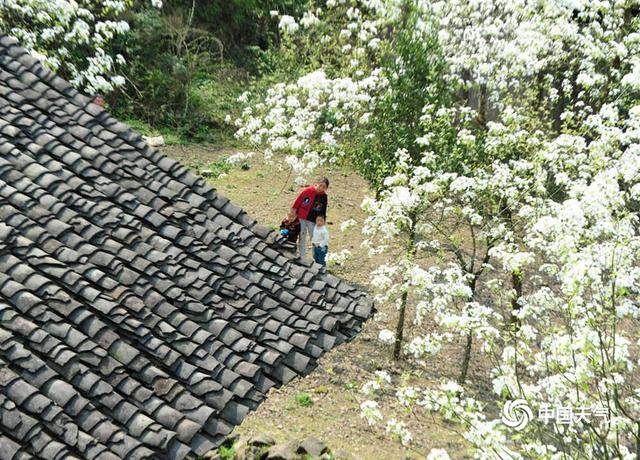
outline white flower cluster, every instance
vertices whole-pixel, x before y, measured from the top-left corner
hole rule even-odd
[[[367,78],[356,80],[349,77],[329,79],[323,70],[319,70],[302,77],[292,84],[278,84],[270,88],[264,101],[252,107],[247,107],[236,123],[238,130],[235,136],[247,138],[255,146],[265,146],[265,156],[270,159],[274,154],[286,154],[286,161],[296,174],[301,177],[310,174],[313,170],[327,161],[341,155],[337,140],[350,131],[354,125],[354,115],[368,111],[372,103],[371,94],[384,82],[375,71]],[[243,95],[239,102],[247,102],[247,95]],[[320,128],[323,134],[318,138],[317,132]]]
[[[357,225],[357,221],[356,220],[351,218],[341,223],[340,228],[341,232],[345,232]]]
[[[377,402],[372,400],[368,400],[363,402],[360,406],[361,412],[361,417],[365,418],[370,426],[374,425],[382,421],[383,417],[381,411],[379,410],[379,406]]]
[[[606,40],[587,18],[595,14],[587,3],[578,8],[555,4],[542,15],[523,2],[428,3],[445,26],[438,33],[451,64],[451,79],[465,77],[465,86],[484,85],[490,98],[503,113],[500,122],[490,122],[484,145],[496,154],[497,162],[460,174],[438,170],[431,152],[426,152],[424,165],[435,171],[424,179],[405,169],[387,179],[381,198],[364,204],[371,217],[365,224],[365,235],[383,246],[412,232],[440,241],[418,246],[425,251],[432,247],[460,249],[446,232],[437,231],[442,221],[419,222],[422,208],[453,219],[461,216],[488,250],[480,267],[496,271],[487,261],[498,260],[505,275],[516,278],[527,275],[528,292],[516,291],[504,296],[510,307],[515,300],[518,347],[495,347],[505,321],[499,313],[467,296],[456,299],[434,286],[443,282],[424,269],[423,283],[411,282],[418,270],[407,270],[407,261],[400,261],[402,269],[383,268],[385,273],[398,275],[381,286],[387,291],[410,292],[427,301],[418,303],[418,323],[423,317],[435,318],[441,329],[482,338],[484,350],[496,353],[498,363],[492,371],[494,390],[501,398],[525,397],[584,406],[621,398],[631,407],[640,407],[637,391],[625,391],[625,397],[617,396],[637,368],[638,358],[628,346],[636,341],[614,326],[619,321],[638,318],[637,302],[640,243],[634,202],[640,186],[639,126],[634,103],[620,96],[622,90],[633,88],[639,44],[622,35],[615,36],[624,21],[624,9],[607,4],[598,12],[609,29]],[[557,87],[574,98],[559,119],[568,132],[557,134],[531,129],[535,123],[516,107],[505,105],[510,99],[506,93],[530,83],[531,73],[561,64],[569,69],[583,68],[577,80],[565,80]],[[500,452],[510,458],[522,458],[513,451],[499,421],[487,421],[476,403],[461,399],[456,385],[439,394],[434,392],[428,407],[468,426],[467,437],[482,458]],[[596,429],[607,442],[594,442],[579,423],[562,428],[565,445],[580,444],[580,453],[596,456],[614,444],[623,453],[632,453],[630,431],[634,420],[612,409],[612,423],[600,423]],[[420,357],[425,349],[439,350],[440,344],[430,336],[414,338],[408,348]],[[533,436],[522,446],[523,451],[546,455],[558,451]],[[472,132],[461,130],[456,141],[461,145],[479,142]],[[609,72],[603,63],[615,61],[620,71]],[[428,150],[434,139],[426,133],[421,143]],[[518,157],[503,157],[499,152],[518,152]],[[401,405],[413,399],[398,393]],[[556,82],[541,80],[542,87],[552,87]],[[592,26],[575,26],[576,18]],[[458,313],[451,309],[452,302],[460,304]],[[598,386],[587,385],[598,376]],[[505,219],[504,208],[513,210]]]
[[[392,418],[393,419],[387,420],[386,431],[391,433],[395,437],[400,440],[401,444],[406,446],[410,444],[413,439],[412,435],[407,428],[405,423]]]
[[[117,65],[124,65],[125,61],[122,55],[111,53],[110,47],[113,40],[129,31],[129,24],[121,18],[129,6],[129,2],[121,0],[111,0],[97,3],[89,0],[62,0],[50,1],[28,0],[2,0],[0,4],[0,29],[15,37],[30,53],[39,59],[52,70],[65,73],[69,76],[72,84],[92,94],[105,94],[125,84],[124,76],[117,74]],[[152,0],[152,5],[157,8],[162,8],[162,0]]]
[[[395,334],[392,330],[384,329],[379,332],[378,339],[381,343],[386,344],[393,344],[395,341]]]
[[[418,337],[414,337],[411,341],[407,346],[407,351],[415,358],[421,358],[427,355],[431,355],[435,354],[440,351],[442,345],[441,344],[442,341],[440,337],[436,337],[428,335],[426,336]]]
[[[450,457],[446,451],[446,450],[439,448],[433,448],[427,456],[427,460],[450,460]]]
[[[254,152],[236,152],[235,154],[231,155],[224,160],[228,163],[235,166],[239,164],[244,163],[251,159],[255,154]]]
[[[360,392],[366,395],[370,396],[382,390],[383,386],[391,383],[391,378],[389,374],[385,371],[375,371],[375,380],[369,380],[361,387]]]
[[[299,29],[299,25],[296,20],[292,16],[286,15],[282,15],[279,22],[278,26],[280,30],[289,34],[295,34]]]
[[[299,43],[295,40],[303,34],[311,34],[313,49],[326,49],[329,54],[338,46],[341,51],[341,58],[345,63],[345,71],[329,77],[323,68],[312,71],[289,84],[277,84],[270,88],[266,96],[261,102],[247,107],[235,123],[238,129],[236,135],[264,148],[266,159],[278,154],[285,156],[285,161],[297,175],[296,179],[300,182],[317,167],[327,162],[332,163],[345,154],[339,144],[358,126],[367,124],[371,116],[376,96],[386,87],[386,81],[376,63],[382,40],[385,36],[385,29],[401,12],[401,5],[392,2],[388,5],[378,1],[348,2],[344,0],[329,0],[325,10],[321,8],[306,11],[299,20],[291,16],[274,14],[279,19],[278,26],[284,36],[284,46],[290,46],[292,51],[298,53]],[[321,34],[319,25],[326,20],[325,16],[331,16],[340,32],[334,36]],[[340,8],[340,14],[325,15],[328,10],[337,13]],[[248,100],[245,94],[239,101],[244,103]],[[394,13],[390,14],[389,5]]]
[[[338,252],[329,252],[327,255],[327,264],[334,266],[341,266],[345,264],[349,260],[352,258],[352,253],[347,249],[343,249]]]

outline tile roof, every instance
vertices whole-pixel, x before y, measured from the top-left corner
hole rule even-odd
[[[265,397],[267,391],[313,369],[322,354],[353,336],[373,310],[364,294],[314,265],[300,265],[284,255],[272,233],[181,165],[145,144],[140,136],[41,65],[8,37],[0,34],[0,459],[119,458],[193,458],[217,446]]]

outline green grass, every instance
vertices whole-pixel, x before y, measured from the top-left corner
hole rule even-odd
[[[325,385],[320,385],[315,388],[314,387],[314,392],[318,394],[326,394],[329,392],[329,388]]]
[[[231,171],[232,167],[226,160],[226,157],[216,161],[208,163],[206,167],[202,169],[207,169],[213,171],[213,178],[219,177],[222,173],[227,174]]]
[[[236,451],[234,447],[233,446],[225,447],[227,446],[222,446],[218,449],[218,453],[222,459],[223,460],[232,460],[234,459],[236,455]]]
[[[166,145],[185,145],[205,143],[236,148],[246,147],[245,141],[234,136],[236,129],[234,125],[226,120],[228,116],[233,120],[237,118],[247,104],[238,102],[238,97],[248,89],[254,96],[269,87],[269,81],[254,78],[248,75],[246,71],[233,66],[221,65],[208,73],[195,77],[187,89],[189,102],[189,108],[184,119],[179,120],[180,126],[175,126],[166,120],[157,126],[151,125],[131,112],[119,110],[113,113],[136,131],[145,136],[154,136],[163,135]],[[245,163],[239,166],[245,171],[251,167],[249,163]]]
[[[131,118],[122,121],[131,127],[135,131],[143,135],[148,136],[156,136],[160,134],[160,132],[152,127],[144,121],[138,119]]]
[[[162,135],[166,145],[186,145],[191,142],[177,130],[164,127],[156,128],[141,120],[133,118],[130,118],[123,121],[135,131],[144,136],[158,136]]]
[[[344,388],[347,390],[353,391],[354,390],[357,388],[357,384],[355,382],[351,381],[344,384]]]
[[[161,129],[161,133],[164,138],[165,144],[170,145],[187,145],[189,142],[183,135],[176,131],[171,130],[164,128],[166,129]]]
[[[295,397],[296,403],[301,407],[309,407],[313,405],[313,401],[311,397],[308,393],[302,392],[298,393]]]
[[[227,162],[227,158],[226,156],[215,161],[211,161],[207,163],[200,161],[190,161],[185,163],[186,166],[192,170],[197,174],[201,174],[205,170],[209,170],[212,174],[207,178],[213,180],[218,178],[222,173],[227,174],[231,172],[233,168],[233,166]]]

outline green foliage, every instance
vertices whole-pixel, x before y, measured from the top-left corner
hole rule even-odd
[[[231,171],[232,167],[226,160],[226,157],[216,161],[208,163],[203,169],[212,171],[212,177],[216,178],[223,174],[227,174]]]
[[[127,59],[127,65],[122,71],[126,78],[125,89],[109,95],[107,102],[117,116],[128,119],[138,119],[151,127],[173,131],[181,141],[226,143],[233,138],[234,128],[224,121],[228,114],[233,116],[238,108],[237,97],[254,84],[252,75],[263,73],[273,67],[268,49],[278,43],[277,20],[270,18],[270,10],[291,14],[299,13],[305,0],[237,0],[195,3],[194,1],[170,0],[164,2],[164,9],[139,8],[130,16],[131,31],[118,41],[118,47]]]
[[[261,56],[262,72],[275,77],[275,81],[291,81],[303,75],[316,70],[322,68],[329,78],[348,75],[353,69],[349,62],[354,55],[343,51],[344,43],[340,37],[340,31],[345,25],[345,12],[347,5],[343,8],[323,8],[320,22],[302,33],[278,35],[278,47],[271,47]],[[365,54],[359,57],[361,62],[360,68],[367,64],[370,68],[377,67],[378,61],[374,51],[364,46]],[[304,2],[308,10],[313,10],[314,1]],[[366,7],[359,5],[366,12]]]
[[[319,385],[318,387],[314,388],[314,392],[318,394],[326,394],[329,392],[329,388],[325,385]]]
[[[168,15],[177,15],[186,12],[192,15],[192,22],[195,27],[202,28],[214,33],[216,37],[224,46],[226,55],[240,62],[247,58],[247,47],[256,46],[263,50],[267,49],[279,39],[276,25],[270,16],[272,10],[287,14],[298,15],[302,13],[306,0],[234,0],[199,2],[184,0],[165,0],[165,10]]]
[[[132,118],[130,119],[123,119],[122,121],[131,127],[135,131],[143,135],[148,136],[155,136],[159,135],[159,131],[153,128],[147,123],[139,119]]]
[[[311,397],[308,393],[303,392],[296,394],[295,399],[297,404],[302,407],[309,407],[313,405],[314,403]]]
[[[425,132],[421,121],[424,107],[428,105],[438,108],[448,106],[453,94],[442,78],[445,70],[445,62],[440,53],[437,37],[433,36],[426,40],[419,40],[414,37],[411,26],[397,32],[397,37],[386,57],[384,65],[386,75],[389,81],[389,88],[377,106],[371,118],[369,130],[371,134],[365,137],[357,157],[360,170],[376,189],[381,188],[383,178],[391,175],[395,165],[395,153],[400,149],[406,149],[412,158],[417,161],[423,150],[416,140]],[[455,136],[455,132],[452,128],[444,137]]]
[[[181,135],[179,132],[172,130],[162,128],[160,132],[164,138],[165,144],[168,145],[182,145],[189,144],[189,140]]]
[[[345,389],[351,391],[353,391],[357,389],[357,385],[354,381],[350,381],[346,383],[345,382],[344,387]]]
[[[157,136],[162,135],[166,145],[183,145],[189,143],[189,139],[183,137],[179,131],[163,127],[159,128],[155,128],[140,119],[132,118],[123,119],[123,122],[130,126],[135,131],[145,136]]]
[[[153,126],[180,127],[183,135],[198,136],[198,130],[212,125],[207,114],[192,109],[192,88],[198,76],[210,74],[219,60],[220,47],[215,38],[205,31],[192,29],[184,17],[171,17],[154,10],[144,10],[133,16],[131,32],[123,45],[128,56],[129,65],[126,70],[127,84],[126,90],[109,101],[117,112],[138,118]]]
[[[218,449],[218,453],[222,460],[232,460],[234,459],[236,455],[236,451],[234,447],[232,446],[222,446]]]

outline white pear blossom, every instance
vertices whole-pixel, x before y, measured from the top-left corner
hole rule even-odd
[[[225,162],[229,164],[234,166],[247,161],[251,159],[255,154],[255,152],[235,152],[237,153],[231,155],[225,159]]]
[[[62,0],[50,1],[28,0],[2,0],[0,4],[0,29],[17,39],[24,48],[46,66],[57,72],[67,74],[69,80],[74,86],[91,94],[106,94],[125,85],[125,78],[121,75],[117,67],[125,64],[123,56],[112,52],[112,42],[129,31],[129,24],[123,19],[125,13],[132,5],[122,0],[111,0],[97,3],[89,0]],[[151,5],[155,8],[162,8],[162,0],[151,0]]]
[[[344,221],[340,224],[340,229],[343,233],[347,231],[356,225],[357,225],[357,221],[355,219],[351,218]]]
[[[395,336],[394,332],[387,329],[384,329],[379,332],[378,339],[381,343],[386,344],[393,344],[395,341]]]
[[[292,16],[288,15],[282,15],[279,22],[278,26],[280,30],[289,34],[295,34],[299,29],[299,25],[296,20]]]
[[[403,445],[408,445],[412,442],[413,438],[412,434],[408,430],[405,423],[401,421],[397,421],[396,419],[391,419],[387,421],[386,431],[391,433],[394,436],[398,438]]]
[[[432,356],[447,351],[463,361],[483,352],[487,358],[478,375],[493,388],[493,396],[469,397],[469,378],[419,386],[374,375],[361,388],[370,400],[361,405],[362,416],[378,425],[385,421],[386,430],[405,445],[413,439],[399,415],[386,420],[377,401],[393,402],[417,418],[431,411],[462,427],[476,458],[633,458],[640,403],[637,378],[640,361],[637,332],[640,277],[640,239],[637,210],[640,198],[640,27],[633,2],[430,1],[411,2],[411,27],[399,27],[408,20],[404,2],[327,0],[326,8],[334,19],[323,28],[327,16],[314,10],[305,17],[314,24],[298,33],[315,34],[332,44],[340,67],[316,68],[291,82],[273,85],[262,104],[245,111],[237,123],[239,134],[285,160],[301,176],[344,154],[352,143],[377,138],[368,128],[375,125],[379,107],[412,63],[395,59],[396,31],[409,29],[414,42],[436,40],[442,69],[438,77],[452,89],[450,100],[434,102],[431,86],[425,86],[426,101],[418,118],[416,144],[402,146],[380,171],[379,190],[364,201],[363,248],[383,261],[369,277],[375,302],[386,307],[389,317],[405,312],[411,325],[400,341],[409,367],[419,372]],[[536,415],[545,403],[602,408],[600,417],[588,427],[583,420],[566,425],[532,419],[522,432],[507,429],[497,414],[507,401],[522,398]],[[377,339],[396,345],[396,333],[384,328]],[[427,458],[449,458],[445,451],[433,450]],[[369,169],[377,164],[370,158],[362,162]]]
[[[361,417],[365,418],[370,426],[375,424],[383,421],[383,417],[377,402],[372,400],[368,400],[363,402],[360,406],[361,412]]]
[[[427,460],[450,460],[450,458],[446,450],[439,448],[433,448],[435,449],[431,449],[431,450],[427,456]]]
[[[337,252],[329,252],[327,255],[327,263],[332,266],[340,266],[345,265],[347,261],[353,257],[352,253],[347,249],[343,249]]]

